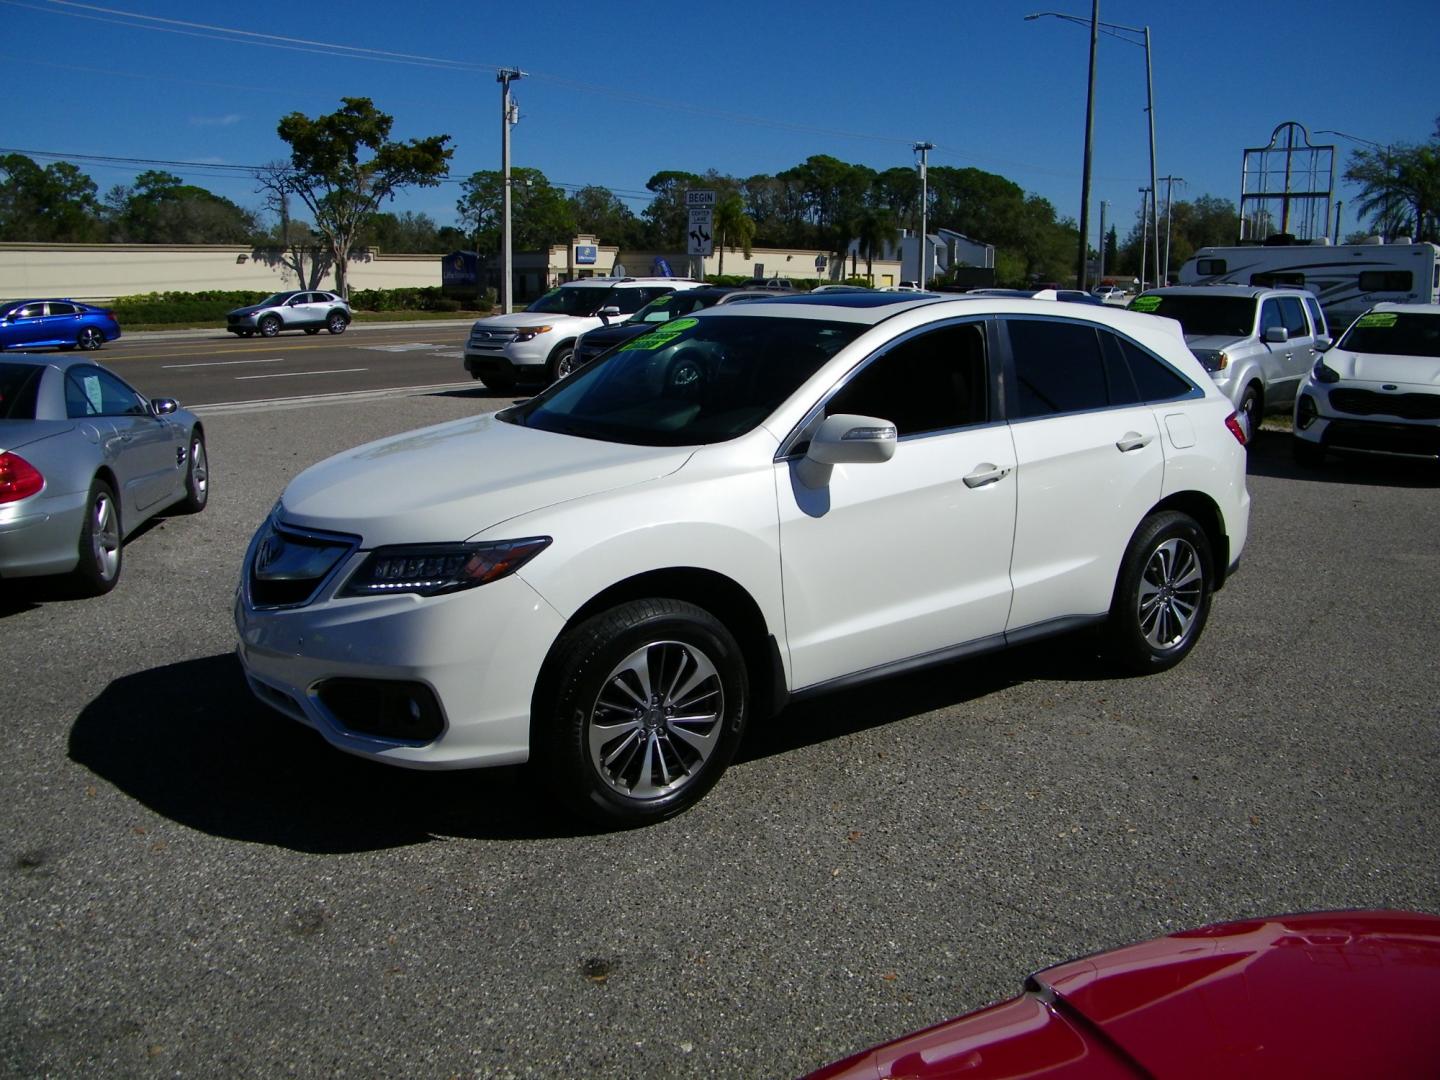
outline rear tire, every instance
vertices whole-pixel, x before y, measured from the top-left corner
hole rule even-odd
[[[1194,519],[1180,512],[1162,511],[1144,519],[1133,536],[1123,559],[1105,632],[1105,654],[1118,668],[1138,675],[1166,670],[1181,662],[1199,640],[1208,617],[1214,581],[1213,559],[1208,538]]]
[[[79,333],[77,339],[78,346],[83,350],[91,351],[100,349],[105,340],[102,332],[93,327],[85,327]]]
[[[672,817],[695,803],[714,786],[732,759],[742,737],[749,712],[748,677],[740,648],[726,627],[708,611],[680,600],[653,598],[628,602],[596,615],[563,635],[555,646],[532,724],[534,759],[558,798],[585,818],[611,827],[643,825]]]
[[[349,321],[342,313],[336,312],[330,315],[327,321],[326,328],[330,334],[335,335],[343,334],[348,326]]]
[[[97,477],[91,486],[78,542],[78,562],[70,580],[81,595],[96,596],[106,594],[116,586],[122,569],[123,551],[120,509],[114,490],[106,481]]]

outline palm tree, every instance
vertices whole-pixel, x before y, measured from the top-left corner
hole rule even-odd
[[[738,195],[731,194],[720,200],[715,207],[713,222],[716,246],[719,251],[718,272],[723,275],[723,259],[726,246],[738,246],[742,248],[744,257],[748,260],[752,254],[751,244],[756,230],[755,222],[746,214],[743,202]]]
[[[1362,194],[1357,203],[1358,213],[1373,215],[1374,224],[1390,235],[1409,230],[1417,241],[1435,239],[1440,208],[1440,145],[1433,141],[1425,146],[1404,145],[1353,152],[1345,179],[1361,186]]]
[[[855,230],[860,252],[867,260],[867,278],[873,286],[873,262],[876,257],[881,257],[898,243],[899,227],[893,212],[889,208],[866,207],[855,220]]]

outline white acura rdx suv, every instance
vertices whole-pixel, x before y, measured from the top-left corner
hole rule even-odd
[[[961,298],[881,292],[796,296],[722,306],[656,326],[527,401],[501,411],[384,439],[318,463],[290,483],[247,551],[235,604],[240,658],[255,695],[352,754],[421,769],[533,762],[559,797],[589,816],[620,825],[659,820],[692,805],[720,779],[748,725],[798,698],[1083,627],[1098,627],[1111,661],[1131,671],[1159,671],[1178,663],[1198,642],[1215,593],[1239,560],[1249,522],[1243,425],[1168,318],[1044,299]]]

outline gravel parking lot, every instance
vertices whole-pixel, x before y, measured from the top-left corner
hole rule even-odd
[[[1144,679],[1107,678],[1080,638],[900,679],[794,708],[752,735],[725,780],[690,814],[644,831],[589,835],[550,811],[521,769],[468,774],[414,774],[348,758],[250,699],[233,656],[232,593],[244,546],[289,477],[318,458],[370,438],[497,407],[497,398],[457,392],[206,416],[215,492],[203,516],[165,518],[129,543],[121,586],[106,599],[71,602],[27,583],[0,591],[6,753],[0,761],[0,1071],[7,1075],[785,1076],[1017,992],[1024,974],[1053,962],[1205,922],[1306,909],[1378,906],[1440,911],[1440,725],[1436,640],[1440,471],[1378,460],[1296,471],[1282,434],[1264,432],[1251,455],[1252,531],[1241,571],[1218,597],[1204,641],[1177,670]]]

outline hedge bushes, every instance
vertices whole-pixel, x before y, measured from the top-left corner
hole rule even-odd
[[[160,292],[118,297],[110,306],[121,324],[166,324],[223,323],[229,311],[257,303],[273,293],[253,291],[199,291],[195,292]],[[443,296],[439,287],[353,290],[350,301],[353,309],[373,311],[420,311],[444,313],[462,311],[460,300]]]

